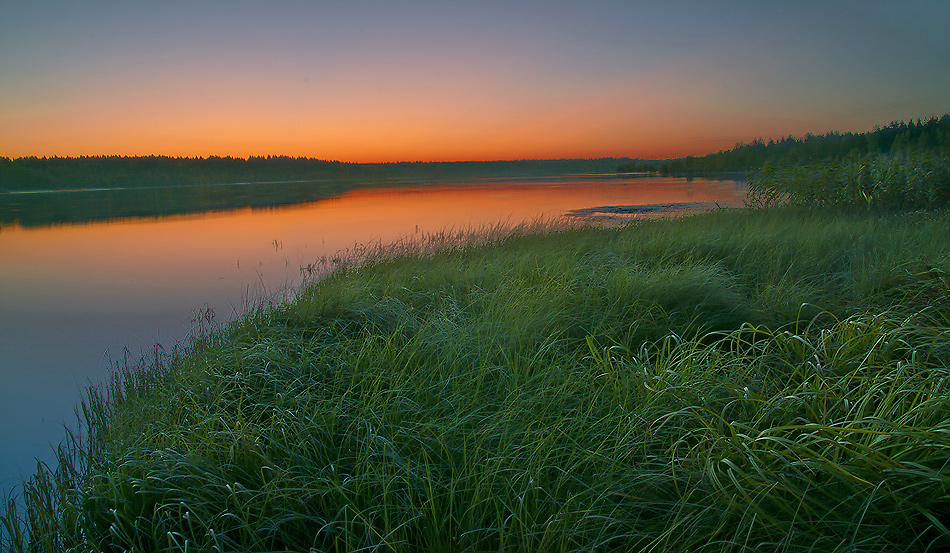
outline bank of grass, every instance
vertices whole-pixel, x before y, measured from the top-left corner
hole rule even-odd
[[[783,210],[720,212],[617,229],[562,229],[539,233],[501,232],[472,241],[442,240],[443,250],[387,259],[384,252],[362,266],[351,265],[304,290],[294,303],[261,307],[233,324],[207,332],[180,354],[123,370],[109,389],[92,391],[82,408],[86,433],[62,446],[60,466],[38,472],[4,514],[8,549],[28,551],[943,551],[950,547],[950,325],[950,217],[945,213],[887,214]]]
[[[894,210],[945,209],[950,205],[950,157],[946,149],[914,151],[890,155],[879,154],[862,156],[855,155],[811,163],[773,166],[768,164],[749,173],[750,201],[757,205],[791,204],[801,206],[844,206]]]

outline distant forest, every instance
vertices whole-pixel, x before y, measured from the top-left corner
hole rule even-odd
[[[803,165],[836,159],[869,157],[927,152],[950,152],[950,113],[925,120],[895,121],[884,127],[875,127],[873,131],[862,133],[828,133],[823,135],[807,134],[801,138],[789,136],[775,140],[754,139],[750,144],[738,143],[733,149],[703,156],[651,161],[634,161],[622,164],[617,168],[618,172],[657,172],[665,174],[700,174],[730,172],[744,172],[766,166]]]
[[[13,159],[0,157],[0,191],[19,191],[136,188],[251,183],[295,182],[330,180],[423,179],[546,176],[599,172],[614,172],[617,166],[633,160],[626,158],[492,161],[364,163],[353,163],[296,157],[274,156],[242,158],[222,157],[193,158],[158,156],[133,157],[119,156],[85,156],[81,157],[26,157]]]
[[[950,152],[950,113],[925,120],[897,121],[864,133],[807,134],[802,138],[756,139],[749,143],[738,143],[733,149],[705,155],[663,160],[645,160],[626,158],[490,161],[355,163],[286,156],[265,156],[245,158],[224,157],[110,156],[0,158],[0,192],[21,191],[131,188],[251,183],[294,182],[332,180],[424,179],[543,176],[609,172],[657,172],[665,174],[700,174],[749,171],[768,165],[803,165],[827,160],[928,151]]]
[[[225,157],[109,156],[0,158],[0,229],[6,225],[37,226],[126,217],[147,217],[249,207],[269,207],[321,200],[364,186],[497,177],[505,178],[557,176],[597,173],[656,173],[689,176],[739,173],[748,178],[753,203],[766,204],[791,198],[812,206],[824,203],[907,208],[950,207],[950,113],[924,121],[894,122],[865,133],[832,133],[738,143],[733,149],[703,156],[651,161],[627,158],[435,162],[355,163],[285,156],[239,158]]]
[[[613,173],[618,165],[632,160],[615,158],[473,162],[452,162],[352,163],[280,156],[241,158],[224,157],[190,158],[155,156],[140,157],[93,156],[72,158],[0,158],[0,227],[16,224],[27,227],[131,217],[135,218],[236,209],[245,207],[264,208],[310,202],[340,195],[364,186],[411,184],[454,179],[536,177],[591,173]]]

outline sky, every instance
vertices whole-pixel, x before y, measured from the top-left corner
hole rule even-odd
[[[631,157],[650,159],[698,155],[732,148],[738,141],[840,131],[863,132],[892,121],[939,116],[950,109],[950,0],[801,0],[639,0],[293,1],[97,1],[4,0],[0,14],[0,156],[163,155],[187,157],[285,155],[356,162]]]

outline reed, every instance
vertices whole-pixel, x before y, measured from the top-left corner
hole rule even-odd
[[[128,366],[105,388],[91,389],[81,409],[83,430],[64,441],[57,467],[41,466],[2,515],[5,548],[12,551],[359,551],[756,551],[942,551],[950,547],[950,425],[950,279],[950,245],[932,238],[947,234],[947,214],[865,215],[783,209],[720,212],[617,229],[524,228],[374,247],[347,258],[331,275],[315,280],[291,302],[258,306],[233,323],[211,326],[180,351]]]
[[[854,206],[867,208],[908,210],[917,209],[943,209],[950,205],[950,156],[940,152],[912,152],[893,155],[876,155],[858,156],[797,165],[768,165],[749,174],[750,197],[753,204],[763,206],[785,203],[802,206]]]

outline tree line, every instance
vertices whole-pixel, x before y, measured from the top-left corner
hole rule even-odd
[[[876,126],[872,131],[861,133],[848,132],[844,133],[832,132],[821,135],[809,133],[799,139],[790,135],[776,140],[758,138],[749,143],[737,143],[733,149],[701,156],[688,156],[670,160],[638,161],[622,164],[616,169],[620,172],[656,172],[666,174],[698,174],[722,172],[743,172],[767,166],[803,165],[837,159],[888,156],[904,156],[912,153],[933,152],[950,152],[950,112],[939,117],[932,117],[926,120],[894,121],[885,126]]]
[[[19,157],[15,159],[0,157],[0,191],[19,191],[212,185],[217,184],[316,181],[332,179],[408,179],[542,176],[597,172],[613,172],[618,163],[628,163],[630,158],[487,161],[364,163],[343,162],[301,157],[278,156],[236,157],[173,157],[152,155],[144,156]]]

